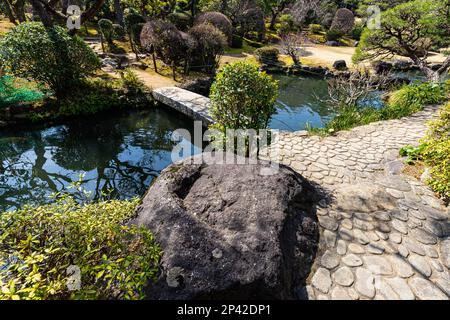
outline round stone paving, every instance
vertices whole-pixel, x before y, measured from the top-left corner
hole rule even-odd
[[[309,136],[302,132],[281,132],[276,141],[268,150],[268,158],[279,159],[274,156],[280,154],[282,163],[290,166],[324,190],[324,200],[316,210],[321,230],[320,246],[307,289],[309,299],[399,299],[403,300],[450,299],[450,234],[449,211],[425,184],[402,173],[402,161],[398,156],[398,150],[405,145],[417,145],[427,129],[426,122],[435,116],[438,106],[431,106],[414,115],[397,120],[383,121],[363,126],[328,137]]]

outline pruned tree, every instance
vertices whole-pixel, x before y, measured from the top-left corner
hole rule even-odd
[[[328,97],[325,99],[318,99],[335,109],[343,107],[354,107],[358,106],[359,102],[366,100],[373,93],[386,88],[391,83],[391,79],[387,73],[379,75],[374,75],[367,69],[352,70],[349,74],[343,73],[338,75],[328,81]]]
[[[212,25],[207,23],[193,26],[188,32],[196,42],[196,46],[193,55],[200,67],[208,73],[214,74],[219,64],[220,58],[224,51],[227,42],[226,37],[221,31]]]
[[[296,1],[293,0],[263,0],[264,7],[266,11],[266,12],[270,14],[270,20],[269,29],[271,30],[275,30],[275,26],[277,19],[282,12],[290,5]]]
[[[447,57],[440,67],[433,69],[427,59],[434,43],[441,40],[450,41],[450,1],[446,0],[415,0],[410,2],[399,5],[382,13],[381,18],[381,25],[379,29],[372,30],[366,29],[363,33],[357,50],[353,58],[354,62],[369,60],[390,58],[396,55],[404,56],[409,58],[415,63],[431,82],[439,82],[442,76],[447,72],[450,67],[450,56]]]
[[[301,48],[302,42],[303,44],[302,38],[300,34],[291,33],[286,35],[282,35],[281,39],[281,44],[282,52],[287,55],[291,57],[293,61],[295,66],[299,66],[301,64],[300,61],[300,57],[302,49]]]
[[[155,71],[157,71],[156,57],[160,59],[172,68],[174,81],[176,78],[176,69],[186,57],[186,46],[185,39],[172,23],[161,20],[155,20],[147,23],[143,26],[140,38],[142,47],[148,52],[152,54]]]
[[[228,17],[222,13],[218,12],[204,12],[197,16],[194,23],[194,26],[200,25],[205,23],[210,24],[219,30],[227,37],[228,41],[230,41],[232,36],[233,28],[232,23]]]

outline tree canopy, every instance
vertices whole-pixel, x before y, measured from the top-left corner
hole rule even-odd
[[[354,62],[380,58],[388,58],[398,55],[408,57],[424,72],[428,79],[435,82],[439,80],[440,76],[446,72],[450,66],[450,57],[448,57],[439,69],[433,70],[427,60],[430,51],[437,42],[450,42],[450,1],[444,0],[414,0],[394,7],[382,13],[381,20],[381,27],[375,30],[365,29],[354,57]]]

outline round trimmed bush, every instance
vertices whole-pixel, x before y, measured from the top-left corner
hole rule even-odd
[[[193,60],[193,64],[209,73],[214,73],[219,64],[219,57],[222,55],[227,44],[226,36],[218,29],[209,23],[203,23],[205,24],[196,25],[189,30],[188,33],[196,42],[196,46],[192,55]]]
[[[277,63],[279,58],[280,53],[278,49],[274,47],[262,47],[254,51],[255,55],[258,57],[258,61],[264,64],[270,64]]]
[[[211,97],[211,115],[218,125],[223,130],[228,128],[237,129],[255,129],[266,128],[271,116],[276,110],[274,105],[278,94],[278,86],[277,82],[264,72],[260,72],[256,65],[243,62],[236,62],[225,66],[217,75],[216,79],[211,88],[210,99]]]
[[[227,41],[231,41],[233,30],[231,21],[228,17],[221,13],[212,11],[213,12],[205,12],[198,15],[194,22],[194,26],[205,24],[210,24],[215,27],[223,33],[227,37]]]
[[[354,15],[351,10],[344,8],[338,9],[335,15],[331,26],[331,30],[336,30],[341,32],[345,34],[350,32],[354,27],[355,23],[355,19]]]

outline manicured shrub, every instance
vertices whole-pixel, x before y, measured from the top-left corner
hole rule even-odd
[[[365,27],[366,26],[362,23],[356,23],[350,34],[353,39],[358,41],[360,40]]]
[[[53,204],[38,206],[25,206],[19,210],[0,214],[0,299],[139,299],[144,297],[144,289],[148,282],[156,276],[158,263],[161,252],[151,233],[144,228],[123,224],[127,220],[133,216],[139,200],[125,201],[103,201],[96,203],[78,204],[70,195],[59,195]]]
[[[277,63],[278,61],[280,52],[279,51],[276,47],[262,47],[254,51],[254,54],[258,57],[258,61],[264,64],[270,64]]]
[[[226,37],[227,41],[231,41],[233,30],[232,24],[229,18],[223,14],[219,12],[204,12],[197,16],[194,23],[194,26],[198,26],[204,24],[210,24],[215,27],[223,33]]]
[[[338,41],[343,35],[342,31],[334,29],[331,29],[327,31],[326,36],[326,40],[329,41]]]
[[[344,8],[340,8],[342,9],[338,9],[335,15],[331,26],[331,30],[336,30],[341,32],[345,34],[349,33],[353,28],[354,27],[355,21],[354,15],[351,10]]]
[[[216,80],[212,86],[210,95],[211,101],[211,115],[217,122],[219,130],[224,130],[228,128],[236,129],[240,128],[245,129],[255,129],[266,128],[270,118],[275,111],[274,104],[278,94],[278,84],[270,76],[263,72],[260,72],[257,66],[243,62],[237,62],[225,66],[217,75]]]
[[[20,24],[7,33],[0,41],[0,64],[5,72],[9,73],[21,78],[32,79],[39,83],[47,85],[58,97],[70,94],[70,89],[80,82],[80,80],[93,73],[100,65],[99,59],[96,55],[82,39],[76,36],[71,36],[67,33],[66,29],[58,26],[51,28],[45,28],[41,22],[29,22]]]
[[[309,27],[310,32],[314,34],[319,34],[323,32],[324,31],[322,25],[318,24],[310,24]]]
[[[438,119],[429,122],[429,129],[426,136],[423,140],[424,148],[421,152],[425,164],[431,168],[430,172],[431,178],[427,181],[433,190],[441,196],[448,202],[450,201],[450,103],[447,103],[440,111]]]
[[[208,73],[214,73],[219,64],[220,56],[222,55],[227,44],[226,36],[218,29],[211,24],[207,23],[196,25],[189,30],[188,33],[195,41],[196,45],[192,55],[194,65],[199,66]]]

